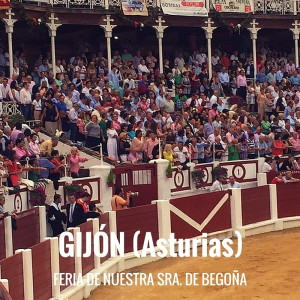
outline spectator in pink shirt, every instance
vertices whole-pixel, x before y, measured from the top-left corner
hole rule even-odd
[[[72,147],[71,150],[71,155],[69,156],[70,170],[72,179],[73,178],[79,178],[79,175],[78,175],[80,167],[79,163],[81,162],[85,162],[89,159],[85,158],[83,158],[79,156],[78,149],[77,147]]]
[[[216,115],[219,115],[219,111],[217,110],[218,104],[214,104],[213,103],[212,108],[209,112],[209,117],[210,119],[214,119]]]
[[[153,132],[150,133],[150,138],[145,142],[145,146],[144,150],[148,161],[154,158],[152,154],[153,149],[157,144],[158,146],[158,139],[156,138],[156,134]]]
[[[246,100],[246,96],[247,92],[246,88],[247,86],[247,82],[245,74],[245,70],[241,68],[240,75],[237,76],[237,95],[241,97],[242,99]]]
[[[293,154],[296,155],[300,154],[300,140],[297,132],[293,132],[292,136],[289,140],[293,146],[292,151],[293,149]]]
[[[16,145],[13,150],[15,150],[16,154],[15,159],[17,160],[15,161],[20,161],[21,158],[25,156],[30,156],[26,148],[25,149],[25,144],[23,139],[19,138],[16,141]]]
[[[17,122],[14,129],[13,130],[11,134],[10,138],[16,145],[16,140],[19,138],[23,138],[25,137],[22,131],[22,124],[19,122]]]

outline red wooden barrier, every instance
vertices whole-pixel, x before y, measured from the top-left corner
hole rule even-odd
[[[146,232],[151,232],[154,245],[159,238],[158,227],[157,205],[155,204],[148,205],[122,210],[116,212],[117,224],[117,229],[118,237],[120,236],[120,232],[124,232],[125,240],[125,253],[132,252],[133,250],[133,237],[136,231],[141,231],[138,240],[138,249],[142,249],[143,244]]]
[[[32,262],[33,274],[33,278],[34,300],[42,300],[51,298],[52,294],[51,279],[51,259],[50,240],[47,240],[34,246],[30,248],[32,251]]]
[[[271,219],[270,206],[270,201],[269,186],[260,186],[262,187],[250,188],[241,190],[242,206],[242,226],[255,223],[262,221],[269,220]]]
[[[101,216],[100,221],[100,227],[102,223],[106,225],[103,231],[104,232],[107,234],[109,242],[108,248],[109,250],[108,255],[106,257],[100,258],[100,262],[103,263],[108,259],[111,257],[110,252],[110,234],[109,217],[109,213],[105,213]],[[102,239],[100,239],[100,249],[102,249]]]
[[[23,270],[22,255],[23,254],[19,253],[12,256],[1,261],[0,260],[1,272],[1,278],[9,280],[10,294],[13,300],[24,300],[24,287]]]
[[[1,240],[0,247],[0,260],[4,259],[6,256],[6,249],[5,242],[6,244],[5,237],[5,232],[4,219],[2,220],[0,220],[0,242]]]
[[[39,218],[39,212],[38,208],[33,208],[28,210],[18,213],[17,230],[13,230],[13,245],[14,251],[18,249],[25,249],[39,243],[40,239]]]
[[[60,273],[71,273],[71,274],[75,273],[75,257],[68,257],[66,258],[59,255],[59,261]],[[67,284],[60,287],[61,292],[62,291],[68,287],[68,281]],[[65,246],[65,251],[67,251],[66,244]]]
[[[195,221],[200,224],[203,222],[223,197],[224,195],[228,195],[228,199],[221,207],[212,218],[207,225],[203,228],[203,232],[208,233],[229,229],[231,228],[231,216],[229,196],[228,192],[223,191],[219,192],[203,194],[175,199],[173,199],[169,202]],[[193,227],[187,223],[171,211],[171,232],[174,233],[176,238],[190,238],[195,237],[200,235],[201,233]]]
[[[84,223],[79,226],[80,230],[82,233],[82,253],[84,254],[86,251],[86,234],[87,232],[91,232],[92,239],[91,244],[92,253],[91,254],[89,257],[82,257],[82,275],[84,275],[88,273],[90,271],[94,269],[94,258],[93,251],[94,247],[93,236],[93,222],[91,221],[89,221]]]
[[[277,184],[277,196],[278,214],[278,218],[291,217],[296,216],[300,216],[300,197],[299,199],[300,191],[300,183],[289,183],[285,184],[284,183],[280,184]]]

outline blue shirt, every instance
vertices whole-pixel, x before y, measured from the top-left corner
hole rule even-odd
[[[220,82],[221,84],[225,83],[229,83],[229,77],[228,73],[224,72],[226,73],[219,72],[221,73],[218,73],[218,78],[219,76]]]
[[[63,111],[67,112],[67,110],[66,103],[57,102],[56,105],[56,106],[58,110],[59,111]]]
[[[118,74],[112,71],[110,73],[109,71],[108,77],[109,81],[113,84],[114,89],[118,89],[119,85],[119,78]]]
[[[281,82],[283,78],[283,72],[279,70],[276,74],[276,80],[279,82]]]
[[[260,83],[264,83],[266,80],[266,75],[263,73],[259,73],[261,72],[257,73],[256,78]]]
[[[49,170],[51,169],[55,169],[55,165],[52,163],[46,158],[40,158],[38,159],[39,165],[39,166],[47,169],[46,171],[44,170],[40,170],[40,172],[39,177],[42,178],[48,178],[49,176]]]

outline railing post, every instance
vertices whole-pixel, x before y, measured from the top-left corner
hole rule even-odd
[[[12,224],[11,217],[6,217],[4,220],[5,239],[6,257],[12,256],[13,254],[13,246],[12,229]]]
[[[42,242],[47,236],[47,232],[46,215],[46,210],[45,206],[40,206],[38,207],[39,215],[39,219],[40,237],[40,242]]]
[[[241,232],[242,222],[242,208],[241,189],[237,188],[233,188],[232,191],[231,200],[230,198],[231,213],[231,217],[232,229],[240,231],[242,237],[245,237],[245,233],[243,232]]]
[[[89,219],[86,221],[91,221],[93,224],[93,228],[92,233],[94,237],[96,233],[99,232],[99,218],[95,218],[93,219]],[[100,258],[95,255],[94,256],[94,267],[95,269],[99,269],[101,264],[100,259]]]
[[[277,188],[276,184],[270,184],[269,186],[270,204],[270,210],[271,220],[276,221],[274,222],[275,226],[275,230],[283,230],[283,221],[279,219],[278,218],[278,214],[277,195]]]
[[[265,173],[257,173],[257,185],[260,186],[267,185],[267,174]]]
[[[109,7],[109,0],[104,0],[105,9],[107,9],[108,11]]]
[[[44,240],[50,240],[50,246],[51,264],[51,268],[52,288],[52,297],[54,298],[59,297],[60,293],[60,283],[59,285],[57,281],[56,283],[56,278],[55,274],[59,274],[60,270],[59,261],[59,254],[58,237],[54,237],[52,238],[47,238]]]
[[[293,9],[294,15],[297,15],[297,1],[300,1],[298,0],[293,0]]]
[[[157,204],[158,220],[159,238],[165,239],[168,240],[170,236],[171,230],[171,222],[170,209],[170,205],[169,200],[156,200],[152,201],[152,204]]]
[[[15,252],[16,254],[19,253],[23,254],[22,255],[23,273],[24,297],[24,300],[30,300],[34,299],[33,286],[33,280],[32,261],[32,253],[31,249],[20,249]]]
[[[117,236],[117,228],[116,215],[116,211],[109,211],[109,225],[110,233],[114,232]],[[114,251],[114,255],[112,252],[111,254],[116,257],[117,255],[117,250],[115,247]]]
[[[69,228],[68,231],[72,232],[72,233],[74,237],[75,256],[75,272],[76,276],[78,276],[82,274],[82,258],[80,255],[78,258],[77,253],[77,246],[79,242],[77,238],[77,233],[80,233],[80,228],[78,227],[74,228]]]

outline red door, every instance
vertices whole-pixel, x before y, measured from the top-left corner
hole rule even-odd
[[[133,196],[133,206],[138,206],[150,204],[152,200],[157,200],[158,196],[157,185],[157,171],[156,164],[147,164],[143,165],[119,166],[114,168],[114,173],[116,177],[115,187],[122,187],[125,193],[131,191],[132,193],[137,192],[139,196]]]

